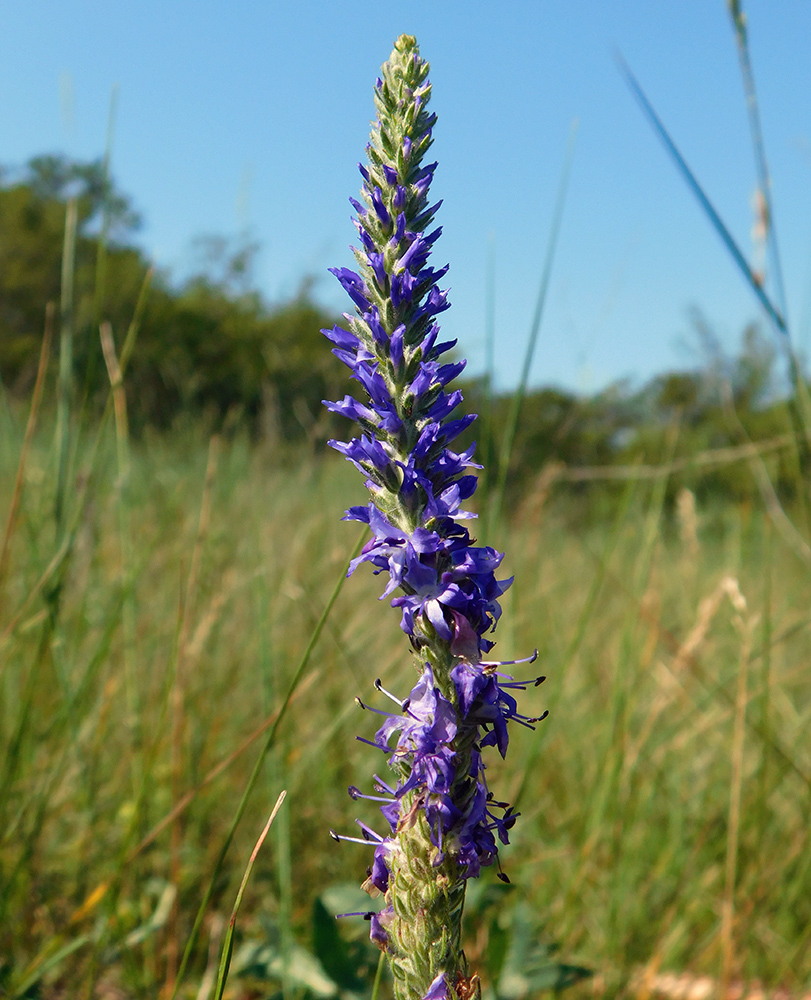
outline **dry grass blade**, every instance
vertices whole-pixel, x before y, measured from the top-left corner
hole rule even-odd
[[[106,321],[100,325],[100,338],[105,362],[111,386],[117,431],[119,441],[126,440],[128,433],[128,424],[126,404],[126,396],[124,390],[122,372],[116,355],[111,324]]]
[[[735,623],[741,635],[741,648],[731,756],[730,797],[724,895],[722,907],[721,938],[722,963],[721,986],[721,996],[727,995],[734,964],[734,895],[736,879],[741,809],[741,794],[748,674],[754,632],[758,619],[756,615],[747,615],[746,601],[738,589],[736,594],[729,594],[737,612]]]
[[[792,435],[786,434],[761,442],[747,442],[741,445],[710,449],[688,456],[657,465],[642,464],[568,467],[562,463],[555,467],[554,477],[563,481],[576,482],[601,481],[650,480],[662,479],[694,467],[711,468],[724,466],[740,461],[752,459],[779,451],[790,446],[794,440]]]
[[[237,915],[245,889],[258,853],[287,794],[284,789],[280,794],[265,826],[252,852],[240,885],[232,912],[225,938],[215,992],[215,1000],[222,1000],[223,993],[227,980],[233,948],[233,940]]]

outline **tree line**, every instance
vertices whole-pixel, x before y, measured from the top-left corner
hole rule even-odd
[[[324,437],[327,420],[320,400],[340,392],[344,374],[325,346],[320,329],[337,321],[313,300],[305,283],[299,295],[280,305],[270,305],[244,281],[252,247],[240,247],[229,254],[226,242],[208,241],[217,264],[176,286],[159,271],[151,279],[126,380],[131,423],[136,432],[146,426],[167,429],[184,416],[204,416],[214,424],[247,422],[255,432],[271,433],[290,441]],[[18,174],[0,171],[0,381],[11,396],[26,395],[33,383],[43,331],[46,302],[60,303],[67,202],[75,199],[77,218],[73,288],[74,371],[76,387],[91,404],[105,396],[108,384],[99,343],[99,321],[110,321],[118,349],[132,321],[150,264],[135,242],[139,220],[130,200],[108,182],[102,162],[76,163],[58,155],[33,158]]]
[[[346,370],[328,351],[319,330],[337,321],[311,297],[307,283],[291,301],[270,305],[250,283],[250,245],[230,250],[226,241],[208,241],[212,265],[177,285],[160,272],[153,276],[141,315],[136,347],[127,372],[126,385],[131,424],[136,434],[148,426],[165,432],[182,420],[207,420],[213,428],[243,426],[254,436],[320,450],[329,436],[345,434],[344,421],[327,413],[320,401],[346,393]],[[72,198],[76,207],[73,328],[74,382],[85,406],[101,406],[109,386],[97,335],[100,321],[109,321],[119,349],[136,310],[150,264],[136,242],[139,220],[129,197],[114,188],[101,161],[80,164],[61,156],[39,156],[15,172],[0,168],[0,384],[9,397],[26,397],[34,382],[47,302],[60,302],[67,205]],[[539,472],[557,463],[573,468],[662,463],[751,442],[771,442],[793,432],[786,396],[777,389],[777,355],[770,341],[753,325],[745,331],[737,357],[725,357],[710,333],[697,321],[705,362],[694,369],[659,375],[641,388],[621,382],[589,397],[550,387],[530,390],[522,401],[509,467],[512,497],[535,490]],[[492,470],[498,465],[500,444],[515,411],[512,394],[491,395],[486,378],[463,385],[466,407],[482,416],[470,433],[479,440],[479,454]],[[673,479],[714,495],[746,498],[755,488],[747,462],[735,462],[695,474],[688,469]],[[770,456],[770,472],[782,496],[797,493],[803,456],[787,445]],[[574,496],[586,487],[574,481],[567,487]]]

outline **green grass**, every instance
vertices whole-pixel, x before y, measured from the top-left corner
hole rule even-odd
[[[127,480],[121,480],[113,428],[104,436],[81,511],[67,511],[78,525],[65,576],[27,601],[56,549],[53,510],[57,479],[52,422],[45,418],[30,453],[0,619],[0,982],[7,996],[103,995],[115,987],[132,997],[154,997],[176,966],[267,730],[208,782],[209,773],[238,749],[278,707],[358,534],[338,519],[345,506],[362,500],[362,485],[346,462],[304,459],[294,463],[239,438],[222,443],[205,491],[208,443],[188,433],[131,444]],[[575,521],[561,497],[517,511],[486,540],[507,551],[506,570],[517,578],[504,603],[498,652],[506,658],[538,648],[547,683],[522,697],[528,714],[552,711],[537,733],[515,731],[507,763],[492,763],[489,781],[498,794],[519,798],[522,817],[502,858],[514,885],[500,896],[495,918],[474,899],[468,923],[468,957],[484,969],[499,969],[498,936],[518,913],[558,946],[561,961],[591,967],[607,995],[635,995],[634,978],[645,968],[722,976],[725,948],[733,977],[796,989],[811,982],[811,863],[807,819],[811,806],[809,577],[806,569],[756,508],[700,511],[697,538],[682,538],[655,485],[632,483],[606,522]],[[363,570],[343,586],[213,887],[211,906],[178,996],[196,997],[219,917],[227,917],[250,852],[282,786],[289,790],[278,830],[262,849],[242,903],[236,943],[260,939],[272,925],[284,939],[309,945],[314,900],[329,886],[363,878],[368,858],[362,847],[333,844],[326,832],[372,815],[346,796],[348,784],[366,785],[381,761],[353,736],[371,736],[375,723],[352,704],[380,675],[388,687],[405,692],[414,678],[408,647],[378,580]],[[24,423],[7,412],[0,428],[0,512],[9,509]],[[747,607],[734,609],[729,585],[696,635],[701,604],[728,574],[736,581]],[[733,741],[742,662],[747,670],[742,743]],[[225,996],[270,995],[245,992],[247,980],[232,976]],[[188,806],[141,848],[151,831],[187,798]],[[738,831],[730,838],[730,802],[740,800]],[[732,923],[722,919],[734,871]],[[78,444],[76,467],[82,470],[87,444]]]

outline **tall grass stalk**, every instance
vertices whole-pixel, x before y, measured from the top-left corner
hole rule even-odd
[[[69,474],[69,460],[71,448],[71,413],[73,396],[74,281],[77,228],[77,200],[71,197],[67,203],[61,276],[59,373],[57,395],[57,459],[58,465],[55,504],[55,521],[57,546],[63,541],[67,485]]]
[[[743,774],[743,759],[749,664],[753,635],[756,619],[748,615],[746,602],[738,588],[732,596],[737,616],[736,625],[740,633],[741,649],[731,751],[731,770],[724,894],[721,927],[721,995],[725,996],[732,978],[735,961],[734,938],[734,910],[741,813],[741,801]]]
[[[254,847],[240,885],[231,915],[224,943],[217,981],[215,988],[214,1000],[222,1000],[223,995],[227,980],[232,956],[237,915],[240,907],[247,883],[260,849],[285,799],[286,791],[282,791],[279,796],[266,824]]]
[[[792,340],[789,334],[787,301],[774,210],[772,184],[761,123],[760,111],[749,48],[748,28],[741,0],[728,0],[728,7],[734,31],[743,85],[759,191],[763,200],[763,217],[760,221],[764,228],[771,274],[774,283],[776,299],[786,323],[786,350],[788,357],[789,375],[796,398],[794,405],[789,401],[789,415],[795,423],[798,431],[795,447],[799,468],[799,478],[804,478],[811,474],[811,447],[808,438],[811,433],[811,399]],[[807,534],[811,527],[811,512],[806,501],[803,505]]]
[[[122,592],[122,623],[125,684],[125,695],[129,716],[128,725],[132,732],[135,746],[140,742],[138,721],[139,707],[136,694],[137,688],[135,679],[136,663],[136,612],[133,593],[133,579],[134,575],[129,513],[129,475],[130,469],[129,436],[126,399],[121,368],[116,353],[111,324],[105,322],[100,325],[100,339],[113,397],[116,432],[118,475],[116,481],[119,518],[120,575],[119,582]]]
[[[718,234],[741,273],[779,332],[787,337],[788,329],[784,315],[764,290],[762,282],[752,269],[731,233],[684,158],[621,54],[617,52],[615,56],[619,70],[625,81],[652,127],[657,134]]]
[[[545,305],[562,219],[569,179],[573,162],[578,124],[576,118],[571,125],[557,193],[554,204],[553,214],[534,313],[518,385],[512,396],[510,409],[499,454],[497,479],[494,491],[488,498],[488,528],[498,523],[500,517],[517,428],[524,399],[527,389]]]
[[[95,382],[98,365],[98,352],[95,342],[95,333],[105,318],[110,229],[111,225],[111,204],[113,189],[111,177],[111,164],[119,89],[118,84],[113,84],[110,93],[105,148],[101,166],[101,178],[102,188],[100,229],[97,239],[93,291],[90,315],[89,338],[82,399],[77,426],[82,428],[85,423],[92,388]]]
[[[97,243],[97,249],[92,314],[92,327],[98,328],[103,319],[107,280],[108,247],[111,221],[111,198],[112,188],[110,172],[119,90],[118,84],[114,84],[111,89],[108,116],[107,131],[104,156],[102,163],[102,176],[103,190],[101,226]]]
[[[495,467],[494,444],[493,437],[494,427],[495,365],[496,319],[496,249],[495,234],[491,232],[488,238],[486,264],[485,289],[485,404],[482,416],[484,425],[482,454],[480,459],[484,467],[482,474],[485,483]]]
[[[766,237],[772,264],[771,271],[774,281],[777,302],[783,317],[787,320],[787,302],[773,206],[772,187],[761,123],[760,112],[749,49],[746,19],[740,0],[728,0],[728,6],[734,30],[742,78],[754,157],[760,192],[764,200]]]

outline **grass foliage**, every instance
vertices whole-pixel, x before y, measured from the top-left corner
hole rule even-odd
[[[58,545],[53,514],[58,464],[52,424],[45,418],[28,454],[0,610],[0,831],[0,981],[7,996],[103,995],[114,987],[127,996],[153,996],[172,976],[268,728],[355,541],[355,532],[336,518],[343,507],[362,498],[356,475],[340,461],[307,459],[292,465],[239,437],[223,442],[149,436],[131,447],[122,471],[120,442],[108,425],[94,454],[83,437],[74,446],[67,522],[74,525],[69,554],[42,584]],[[471,896],[468,953],[502,997],[527,996],[578,966],[589,967],[611,995],[625,992],[646,967],[719,975],[797,987],[811,977],[811,868],[807,824],[811,791],[808,569],[761,511],[751,505],[698,509],[686,492],[675,510],[664,505],[664,481],[630,481],[610,519],[585,519],[552,493],[534,496],[488,539],[504,550],[519,583],[507,596],[498,650],[506,658],[539,647],[547,683],[526,693],[526,712],[552,711],[537,733],[517,731],[509,763],[492,767],[491,786],[518,800],[523,815],[504,858],[513,886],[501,887],[489,872]],[[325,946],[323,912],[340,912],[342,885],[363,879],[365,848],[332,843],[327,828],[348,828],[363,811],[345,795],[348,784],[366,786],[377,761],[353,736],[371,734],[375,724],[352,703],[379,675],[389,689],[408,690],[414,673],[407,645],[371,574],[361,572],[343,587],[290,705],[222,867],[179,996],[193,996],[218,964],[218,940],[255,841],[282,787],[289,793],[243,898],[228,995],[336,995],[341,971],[325,972],[335,948],[350,948],[356,993],[377,966],[362,940],[365,923],[340,922],[344,945]],[[8,511],[25,427],[19,415],[6,410],[1,421],[0,509]]]

